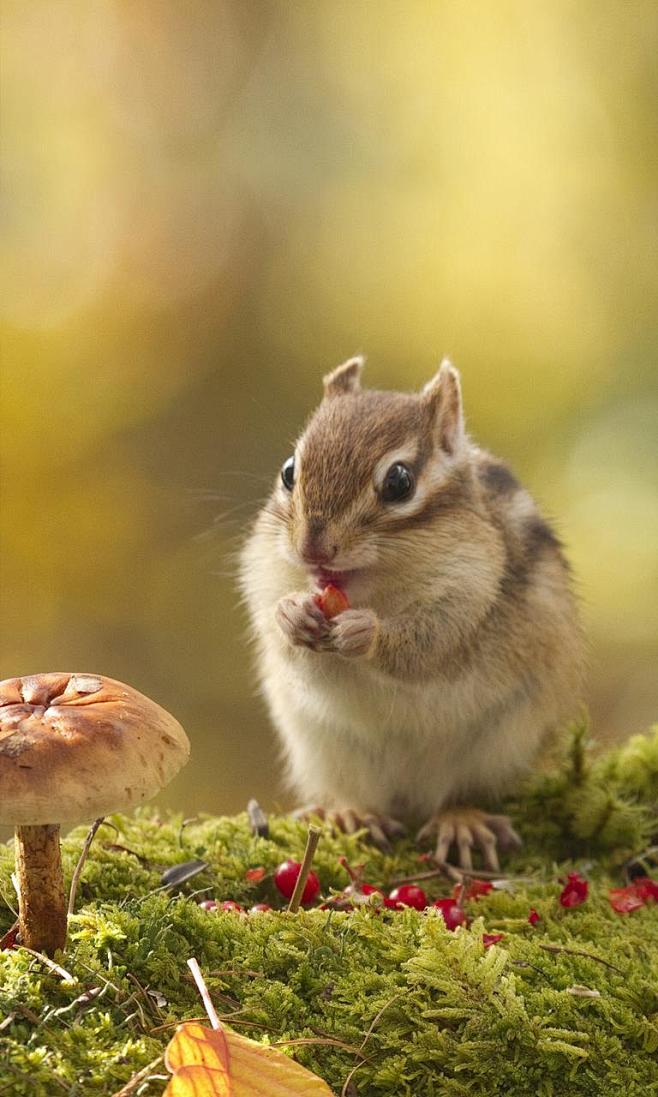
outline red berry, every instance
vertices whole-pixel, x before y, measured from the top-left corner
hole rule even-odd
[[[297,879],[301,870],[301,864],[290,859],[280,864],[276,870],[274,876],[275,885],[284,897],[289,899],[292,897]],[[320,880],[312,870],[308,876],[301,899],[302,904],[307,904],[313,901],[320,893]]]
[[[355,905],[362,905],[366,904],[370,905],[370,896],[376,894],[384,896],[382,890],[373,885],[366,883],[359,884],[355,883],[347,886],[341,894]]]
[[[533,926],[537,924],[541,920],[539,915],[535,908],[530,908],[528,916],[528,922]]]
[[[249,913],[251,914],[271,911],[273,908],[269,904],[265,903],[256,903],[250,908]]]
[[[287,898],[291,898],[298,875],[301,868],[301,863],[288,860],[279,865],[274,874],[274,881],[276,886],[283,896]]]
[[[350,604],[346,595],[342,589],[330,583],[324,588],[322,592],[316,595],[314,599],[316,604],[320,608],[327,619],[332,619],[340,613],[349,608]]]
[[[451,898],[436,900],[432,906],[440,911],[446,925],[449,930],[455,930],[458,926],[466,924],[467,919],[464,910]]]
[[[399,886],[389,893],[388,900],[385,905],[390,906],[394,909],[400,909],[405,906],[413,907],[418,910],[424,910],[427,906],[427,898],[423,889],[416,885],[410,884]]]
[[[240,904],[234,901],[230,900],[219,902],[216,900],[212,899],[210,900],[205,900],[198,904],[201,908],[207,911],[216,911],[221,910],[228,911],[232,911],[236,913],[243,913],[243,909]]]

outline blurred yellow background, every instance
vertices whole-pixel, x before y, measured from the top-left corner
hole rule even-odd
[[[588,696],[595,731],[608,738],[642,728],[658,715],[658,570],[656,324],[658,297],[657,201],[658,7],[654,1],[534,0],[296,2],[132,0],[4,0],[2,148],[6,189],[2,254],[2,446],[1,677],[46,670],[96,670],[127,681],[175,712],[191,734],[194,759],[163,799],[185,810],[233,811],[255,794],[267,807],[284,802],[274,739],[255,687],[232,570],[243,531],[320,392],[320,374],[358,350],[368,354],[371,386],[417,388],[447,353],[462,370],[469,426],[479,441],[507,459],[556,519],[577,571],[591,648]]]

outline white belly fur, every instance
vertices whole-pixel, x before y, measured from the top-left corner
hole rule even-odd
[[[271,643],[264,655],[263,688],[287,755],[290,781],[305,802],[316,802],[327,807],[351,806],[357,809],[425,817],[448,802],[496,790],[529,764],[541,732],[527,702],[510,695],[509,704],[501,703],[500,687],[488,689],[481,678],[466,674],[456,682],[400,683],[379,674],[364,663],[347,663],[337,656],[296,651],[290,653]]]

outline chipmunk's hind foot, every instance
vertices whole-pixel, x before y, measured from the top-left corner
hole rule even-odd
[[[365,830],[370,841],[380,849],[387,851],[391,849],[391,841],[406,835],[407,831],[403,823],[389,816],[383,814],[362,812],[347,808],[329,810],[317,805],[310,805],[296,810],[292,816],[297,819],[311,820],[315,817],[331,827],[335,833],[354,834],[361,830]]]
[[[507,816],[489,814],[474,808],[450,808],[431,817],[419,831],[416,837],[417,841],[424,842],[436,839],[435,860],[442,862],[447,861],[452,847],[456,850],[459,866],[467,870],[473,867],[472,854],[473,848],[479,850],[485,867],[492,871],[499,871],[498,852],[520,848],[522,842]]]

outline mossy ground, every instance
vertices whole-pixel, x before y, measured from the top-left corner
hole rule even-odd
[[[623,884],[622,863],[655,841],[658,828],[658,734],[635,737],[621,748],[588,762],[582,729],[575,733],[551,773],[536,778],[507,805],[526,843],[501,874],[526,878],[470,903],[471,927],[449,933],[438,913],[310,910],[293,916],[281,913],[245,917],[205,912],[196,903],[201,894],[249,903],[272,896],[271,876],[253,884],[244,878],[248,868],[263,865],[269,874],[284,857],[302,858],[306,828],[285,818],[272,818],[269,839],[253,837],[246,816],[183,821],[145,813],[137,818],[115,817],[98,832],[80,889],[69,949],[59,961],[74,978],[69,983],[20,948],[0,952],[0,1096],[110,1095],[161,1053],[177,1022],[204,1013],[184,961],[193,954],[200,963],[220,1015],[239,1032],[280,1045],[327,1080],[334,1093],[365,1097],[442,1097],[622,1094],[658,1094],[658,904],[652,903],[627,916],[610,908],[606,891]],[[326,893],[349,882],[338,858],[367,863],[366,879],[379,884],[426,869],[412,843],[400,843],[391,857],[357,839],[324,834],[314,863]],[[576,868],[590,877],[590,895],[582,906],[566,910],[558,902],[560,876]],[[210,867],[173,894],[161,888],[161,869],[194,858],[206,859]],[[0,848],[0,933],[12,923],[12,845]],[[64,866],[70,875],[86,832],[82,827],[64,840]],[[157,1064],[135,1092],[153,1097],[167,1085],[162,1066]],[[450,884],[437,879],[426,885],[432,898],[450,893]],[[501,943],[485,950],[482,933],[504,932]],[[526,919],[531,906],[542,918],[534,928]],[[599,993],[594,997],[572,992],[575,986]]]

